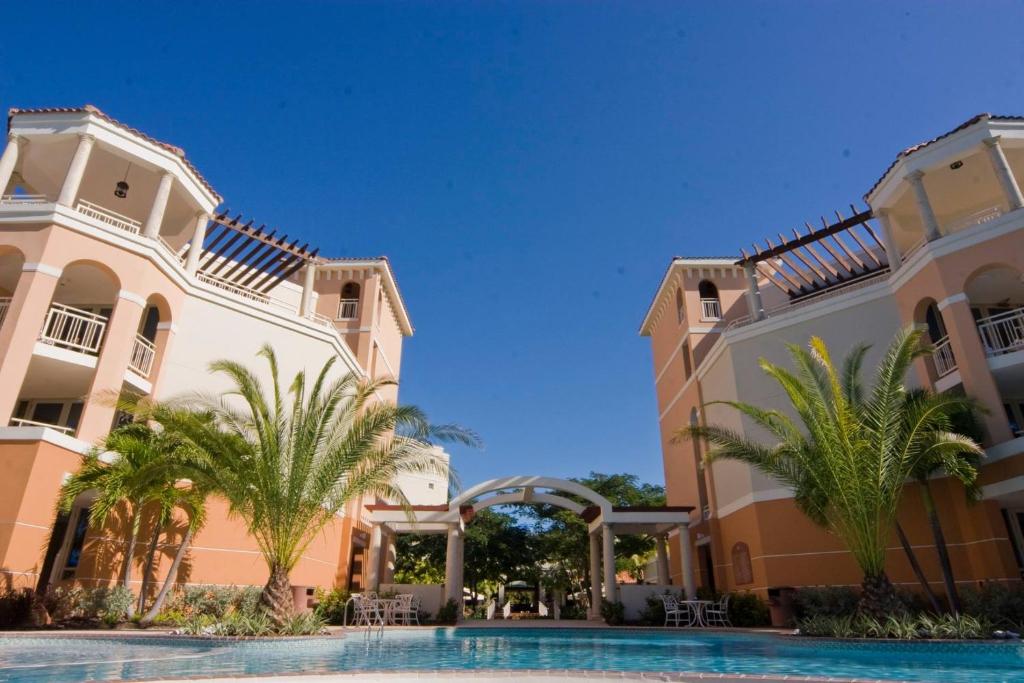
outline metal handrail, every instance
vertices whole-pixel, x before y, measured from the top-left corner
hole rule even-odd
[[[69,435],[73,435],[74,429],[70,427],[63,426],[46,423],[20,418],[14,418],[12,417],[10,421],[15,426],[41,427],[55,430]]]
[[[136,334],[129,362],[129,368],[144,378],[148,378],[152,369],[156,348],[154,343],[140,334]]]
[[[103,316],[62,304],[53,303],[48,310],[40,335],[40,340],[46,343],[93,355],[98,355],[108,320]]]
[[[957,369],[957,364],[947,335],[933,343],[933,351],[932,355],[934,364],[939,378],[943,377],[951,373]]]
[[[134,234],[139,234],[141,227],[141,222],[88,201],[84,200],[78,200],[75,209],[80,213],[106,224]]]
[[[988,356],[996,356],[1024,349],[1024,306],[1013,310],[976,320],[978,331]]]

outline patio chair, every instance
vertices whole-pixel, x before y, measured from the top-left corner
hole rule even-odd
[[[726,594],[721,600],[708,604],[705,609],[705,618],[708,626],[727,627],[732,627],[731,623],[728,617],[728,607],[730,599],[730,595]]]
[[[692,626],[694,618],[693,612],[687,603],[680,603],[675,596],[666,593],[660,596],[665,609],[665,626]],[[685,619],[685,624],[681,623]]]
[[[375,593],[367,593],[365,594],[353,594],[349,601],[353,603],[354,613],[353,625],[357,627],[362,626],[369,626],[383,622],[383,616],[380,605]],[[347,621],[347,608],[346,610],[346,623]]]
[[[420,605],[420,601],[418,597],[412,594],[402,594],[397,596],[393,609],[393,619],[394,623],[404,625],[419,624],[419,619],[418,614]]]

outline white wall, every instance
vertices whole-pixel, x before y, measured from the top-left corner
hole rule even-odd
[[[416,505],[442,505],[448,503],[448,478],[432,474],[416,474],[409,473],[400,475],[397,479],[397,483],[411,504]],[[433,455],[447,465],[450,460],[449,454],[439,447],[434,447]]]
[[[668,591],[678,595],[681,587],[668,585],[638,584],[618,584],[619,599],[624,606],[625,616],[626,621],[635,621],[639,619],[641,613],[647,606],[646,601],[648,596],[655,595],[661,595]]]

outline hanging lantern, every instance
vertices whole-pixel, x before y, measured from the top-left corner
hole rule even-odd
[[[128,195],[129,186],[127,182],[128,173],[131,167],[131,163],[129,163],[123,180],[117,182],[114,191],[114,195],[119,198],[124,198]]]

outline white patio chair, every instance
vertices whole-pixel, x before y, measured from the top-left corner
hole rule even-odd
[[[418,614],[420,603],[419,598],[412,594],[403,594],[398,596],[393,607],[393,617],[394,623],[404,625],[419,624]]]
[[[705,607],[705,618],[708,626],[728,627],[732,626],[728,616],[728,607],[730,599],[730,595],[726,594],[722,599],[716,602],[712,602]]]
[[[665,626],[693,626],[694,615],[689,604],[685,603],[680,603],[675,596],[668,594],[660,595],[665,611]]]

